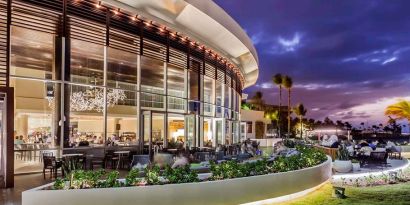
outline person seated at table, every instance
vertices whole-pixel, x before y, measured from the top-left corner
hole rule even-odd
[[[368,142],[362,140],[359,144],[362,148],[363,147],[369,146]]]
[[[360,150],[360,154],[361,153],[365,156],[370,156],[370,155],[373,150],[371,147],[367,146],[363,146]]]
[[[182,149],[184,147],[184,143],[182,139],[180,138],[178,138],[176,144],[177,149]]]
[[[107,138],[107,140],[105,144],[108,146],[111,146],[112,144],[111,138]]]
[[[369,147],[371,147],[374,151],[376,149],[376,145],[370,140],[367,141]]]
[[[15,145],[23,144],[23,143],[22,139],[21,141],[22,137],[21,135],[21,139],[20,136],[16,136],[14,142]]]
[[[219,145],[217,146],[215,152],[217,152],[224,151],[223,146],[221,144],[217,144]]]

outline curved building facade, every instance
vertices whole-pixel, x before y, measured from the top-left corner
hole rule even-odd
[[[8,110],[13,110],[14,124],[12,135],[16,141],[13,149],[45,149],[68,150],[84,146],[88,148],[102,148],[114,145],[135,148],[138,152],[151,153],[163,149],[173,149],[199,147],[214,147],[220,144],[231,144],[239,142],[240,103],[242,89],[255,83],[258,76],[258,61],[256,52],[249,38],[236,22],[212,1],[193,0],[161,1],[142,0],[138,1],[122,0],[115,1],[75,0],[0,0],[2,34],[1,73],[0,84],[13,92],[14,106],[8,106]]]

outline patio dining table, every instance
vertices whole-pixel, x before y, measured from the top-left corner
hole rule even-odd
[[[117,154],[119,157],[118,162],[116,167],[117,171],[119,168],[120,162],[121,164],[122,158],[123,158],[125,154],[129,154],[131,152],[129,151],[115,151],[114,154]]]

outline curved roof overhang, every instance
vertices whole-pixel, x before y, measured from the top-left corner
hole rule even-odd
[[[116,0],[103,0],[104,2],[140,15],[151,20],[180,32],[194,40],[202,43],[226,58],[236,65],[241,71],[244,77],[244,88],[248,87],[256,83],[259,73],[257,52],[248,36],[235,20],[231,17],[221,8],[211,0]]]

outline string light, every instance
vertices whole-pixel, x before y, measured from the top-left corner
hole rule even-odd
[[[114,10],[114,15],[118,15],[120,12],[120,8],[117,9],[119,10]]]
[[[204,52],[208,53],[217,60],[225,64],[235,72],[236,72],[241,75],[240,82],[241,80],[241,85],[242,87],[244,83],[244,79],[241,72],[240,73],[239,69],[230,63],[226,63],[228,62],[228,60],[216,54],[210,49],[206,49],[205,45],[201,45],[197,42],[191,41],[190,44],[199,48],[200,49],[204,50]],[[178,34],[178,32],[172,33],[174,32],[169,31],[166,27],[156,26],[153,21],[144,21],[140,19],[138,14],[135,15],[130,18],[134,21],[139,20],[139,21],[143,21],[146,26],[153,26],[157,27],[160,32],[163,32],[168,31],[170,35],[173,37],[180,37],[181,41],[186,42],[184,41],[189,41],[189,37],[185,36],[186,37],[180,36]],[[115,9],[113,11],[114,15],[122,14],[120,8]],[[95,5],[98,9],[102,7],[102,1],[97,1],[99,2]],[[75,2],[79,2],[83,0],[75,0]],[[130,14],[124,14],[128,16]]]

